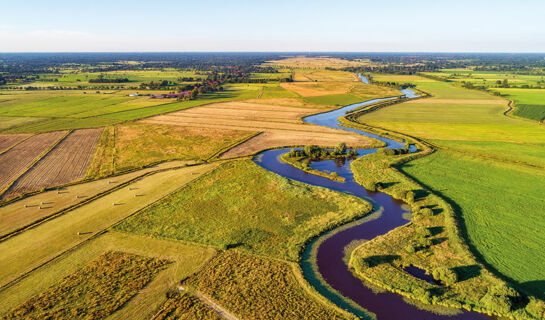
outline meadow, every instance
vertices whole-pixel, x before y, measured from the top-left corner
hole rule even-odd
[[[248,132],[224,129],[215,129],[192,127],[171,126],[136,122],[106,128],[104,132],[87,173],[87,178],[94,178],[112,175],[130,170],[134,170],[160,162],[176,160],[205,160],[227,147],[249,136]]]
[[[26,301],[1,318],[4,319],[25,319],[82,317],[94,319],[107,317],[123,305],[142,288],[166,265],[169,261],[141,257],[118,252],[107,252],[94,260],[87,266],[64,278],[57,285]]]
[[[158,310],[168,302],[168,292],[176,288],[180,280],[193,274],[215,255],[215,251],[211,248],[189,245],[173,241],[155,239],[114,232],[107,232],[102,235],[87,241],[82,245],[53,261],[36,270],[12,286],[0,290],[0,313],[5,314],[17,307],[47,291],[58,286],[67,276],[75,274],[88,267],[90,261],[100,260],[107,252],[117,252],[136,257],[145,261],[164,261],[168,262],[159,270],[148,270],[154,273],[153,278],[148,280],[143,289],[139,290],[114,313],[110,315],[110,319],[149,319]],[[81,292],[86,293],[81,299],[81,307],[88,308],[93,306],[91,299],[87,299],[87,292],[94,290],[93,288],[82,288]],[[113,274],[105,276],[114,277],[110,282],[123,281],[129,282],[128,277],[120,276],[118,280]],[[115,296],[106,303],[119,303],[119,296]],[[117,271],[126,274],[129,270],[124,266]],[[90,272],[88,278],[96,277],[99,273]],[[191,309],[182,311],[191,313]],[[100,279],[96,280],[100,285]]]
[[[204,267],[202,271],[183,283],[212,297],[236,315],[242,319],[254,319],[265,316],[277,319],[351,319],[355,317],[334,309],[313,297],[302,288],[293,272],[293,268],[288,263],[244,254],[234,250],[229,250],[215,258]]]
[[[227,162],[204,178],[197,180],[181,190],[170,195],[162,201],[153,205],[116,226],[116,230],[143,235],[196,242],[221,248],[237,247],[245,251],[293,261],[297,261],[303,244],[312,237],[336,225],[352,220],[365,214],[371,210],[371,206],[361,199],[316,187],[309,186],[282,178],[261,168],[250,160]]]
[[[522,290],[542,298],[545,288],[539,276],[543,271],[543,257],[537,253],[539,245],[545,240],[539,230],[543,228],[540,216],[544,204],[539,194],[543,186],[543,157],[545,141],[545,133],[539,125],[503,115],[506,109],[501,100],[483,92],[465,89],[448,83],[422,78],[414,78],[418,88],[432,94],[429,98],[391,106],[372,113],[362,115],[358,120],[365,123],[413,135],[427,140],[444,149],[434,154],[402,165],[402,171],[449,201],[461,221],[469,243],[475,254],[500,275],[513,280]],[[398,80],[405,76],[392,76]]]
[[[403,171],[426,186],[434,190],[454,204],[455,211],[463,220],[470,243],[487,263],[502,274],[513,280],[523,289],[541,298],[545,298],[545,286],[542,275],[545,270],[545,256],[540,248],[545,240],[542,230],[545,226],[541,216],[545,203],[541,194],[545,186],[545,171],[538,169],[496,161],[486,160],[482,158],[445,151],[440,151],[435,154],[410,162],[402,167]]]
[[[3,93],[0,102],[0,118],[7,120],[0,125],[0,130],[7,133],[44,132],[58,130],[99,127],[147,117],[158,114],[170,112],[210,103],[235,100],[257,99],[263,93],[264,87],[269,87],[267,95],[271,97],[290,97],[289,93],[285,93],[280,89],[273,89],[279,85],[259,84],[226,84],[223,91],[204,94],[196,100],[184,101],[179,102],[174,99],[150,99],[146,97],[128,97],[128,94],[135,92],[127,90],[97,93],[78,90],[26,91],[10,91]]]
[[[545,119],[545,89],[542,90],[536,89],[502,88],[495,88],[490,90],[499,93],[506,98],[514,101],[515,111],[514,109],[513,115],[520,117],[538,121]]]

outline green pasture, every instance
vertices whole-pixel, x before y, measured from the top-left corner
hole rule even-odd
[[[5,119],[0,125],[0,129],[9,133],[38,132],[103,126],[179,110],[210,103],[238,100],[257,99],[262,91],[267,92],[268,97],[293,97],[294,95],[276,84],[226,84],[223,91],[207,93],[195,100],[185,101],[178,101],[174,99],[151,99],[147,97],[127,97],[133,91],[121,91],[110,94],[102,93],[84,93],[80,91],[43,91],[31,92],[17,91],[1,94],[0,99],[0,118]]]
[[[464,223],[471,244],[487,263],[504,275],[512,279],[525,289],[542,298],[545,297],[545,284],[543,277],[545,270],[545,253],[542,249],[545,240],[543,210],[545,203],[542,192],[545,188],[545,171],[518,165],[493,161],[446,151],[440,151],[429,156],[410,162],[402,167],[403,171],[423,184],[439,193],[450,201]]]
[[[539,121],[543,120],[545,117],[545,89],[530,89],[508,88],[495,88],[490,90],[492,90],[499,93],[506,98],[515,101],[515,110],[513,114],[517,116],[534,120]]]
[[[355,197],[285,179],[261,168],[250,160],[227,163],[203,178],[191,183],[185,188],[168,196],[167,198],[119,224],[115,229],[142,235],[183,240],[226,248],[237,247],[250,252],[297,261],[303,244],[310,238],[334,226],[363,215],[372,209],[367,202]]]

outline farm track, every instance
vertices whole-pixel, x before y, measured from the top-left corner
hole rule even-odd
[[[84,177],[103,129],[101,128],[95,128],[93,129],[85,129],[72,131],[68,136],[59,143],[45,156],[39,160],[36,164],[17,179],[3,195],[2,200],[6,200],[19,195],[33,191],[65,184],[83,179]]]
[[[31,137],[18,144],[6,152],[0,155],[0,196],[4,193],[5,190],[9,188],[11,184],[41,158],[48,153],[53,146],[66,136],[67,131],[58,131],[54,132],[39,134]]]
[[[210,298],[199,292],[198,292],[194,294],[198,299],[219,315],[223,318],[229,320],[240,320],[236,316],[231,313],[226,309],[217,303],[215,302]]]

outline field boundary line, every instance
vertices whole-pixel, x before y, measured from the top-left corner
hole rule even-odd
[[[14,180],[1,190],[0,191],[0,203],[2,198],[14,185],[16,183],[25,175],[40,161],[45,157],[63,141],[65,140],[68,135],[74,131],[75,130],[68,130],[68,131],[64,136],[59,139],[47,150],[43,153],[33,162]]]
[[[177,189],[163,196],[158,199],[147,204],[141,208],[136,210],[128,215],[111,224],[107,226],[103,229],[98,231],[86,239],[63,251],[54,255],[50,258],[45,261],[41,264],[31,269],[8,282],[0,287],[0,293],[28,276],[33,272],[43,267],[67,253],[72,251],[80,247],[85,244],[89,241],[96,238],[105,233],[112,227],[118,224],[122,221],[135,215],[149,207],[161,201],[167,197],[171,194],[180,190],[186,187],[190,183],[195,180],[203,176],[204,174],[188,182],[184,185]],[[166,171],[178,168],[168,168],[161,171]],[[157,174],[160,170],[152,172]],[[201,163],[196,165],[202,165]]]
[[[205,159],[206,162],[212,161],[212,160],[220,158],[221,156],[230,150],[252,139],[253,138],[263,134],[264,131],[259,131],[261,132],[256,132],[249,134],[241,139],[221,149],[215,153],[211,156]]]
[[[0,155],[1,155],[7,152],[18,145],[24,142],[32,137],[36,135],[37,134],[32,134],[25,138],[21,140],[22,141],[17,142],[5,149],[0,151]]]

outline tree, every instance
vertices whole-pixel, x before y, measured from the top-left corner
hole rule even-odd
[[[338,144],[334,149],[335,154],[338,155],[344,155],[346,152],[346,145],[343,141],[342,143]]]

